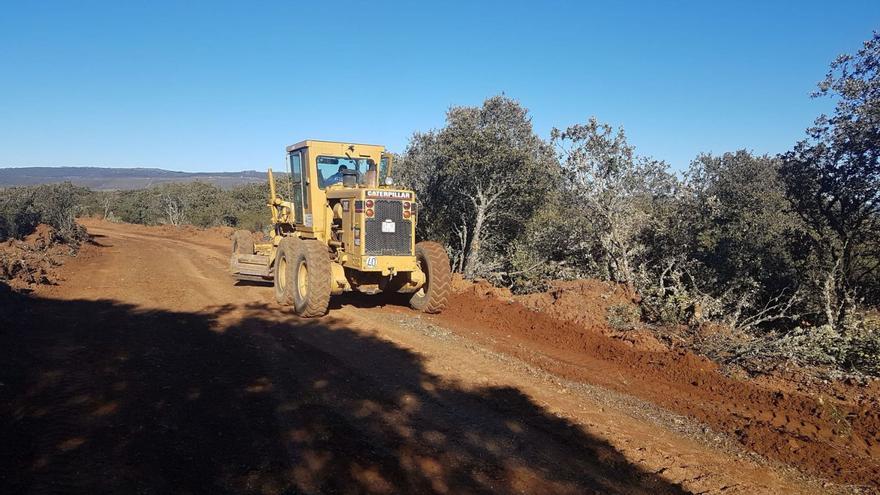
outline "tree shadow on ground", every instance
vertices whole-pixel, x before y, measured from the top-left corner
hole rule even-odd
[[[606,442],[547,412],[514,387],[492,387],[470,390],[425,371],[421,357],[391,343],[353,330],[332,317],[303,321],[262,305],[222,306],[204,314],[150,310],[110,301],[62,301],[5,293],[0,298],[0,493],[631,493],[636,494],[683,493],[680,488],[633,465]]]

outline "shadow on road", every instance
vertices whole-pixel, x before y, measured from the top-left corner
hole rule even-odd
[[[331,297],[330,306],[331,311],[334,309],[339,309],[345,306],[350,306],[358,308],[373,308],[389,306],[395,307],[410,308],[409,300],[412,296],[411,294],[389,293],[381,293],[370,295],[366,295],[353,291]]]
[[[6,293],[0,294],[0,487],[2,493],[586,493],[682,493],[681,489],[632,465],[608,443],[549,413],[515,388],[466,389],[426,372],[419,356],[385,341],[354,331],[331,316],[315,321],[300,320],[263,306],[222,306],[205,314],[147,310],[111,301],[60,301]]]

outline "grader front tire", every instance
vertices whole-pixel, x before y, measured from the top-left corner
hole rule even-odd
[[[302,240],[297,243],[292,265],[292,276],[291,283],[294,301],[294,309],[297,315],[304,317],[318,317],[327,313],[331,292],[331,286],[332,274],[329,256],[325,245],[315,240]]]
[[[416,244],[415,253],[422,270],[426,276],[426,283],[414,294],[410,300],[411,307],[417,310],[428,313],[438,313],[446,307],[448,294],[451,288],[451,273],[448,256],[443,246],[436,242],[427,241]]]
[[[298,239],[289,237],[281,240],[278,246],[275,259],[274,280],[274,293],[276,301],[282,305],[289,306],[294,304],[294,282],[293,259],[295,258],[296,246],[302,242]]]

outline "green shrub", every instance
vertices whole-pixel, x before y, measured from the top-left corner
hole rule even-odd
[[[68,183],[0,189],[0,240],[11,238],[22,238],[33,232],[40,223],[48,224],[54,228],[59,239],[72,244],[77,244],[85,238],[85,231],[74,221],[80,210],[79,206],[85,196],[90,192],[86,189]]]
[[[636,328],[640,321],[641,312],[637,305],[626,303],[624,304],[616,304],[609,307],[607,315],[607,321],[610,327],[617,330],[632,330]]]

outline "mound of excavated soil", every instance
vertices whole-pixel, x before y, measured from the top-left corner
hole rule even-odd
[[[613,306],[623,306],[632,304],[624,288],[617,284],[592,280],[557,281],[551,282],[551,289],[546,292],[517,296],[516,301],[530,309],[547,315],[559,320],[571,322],[590,328],[604,328],[607,324],[608,309]]]
[[[496,287],[487,281],[482,279],[478,279],[473,281],[465,279],[458,273],[454,273],[452,277],[452,289],[453,293],[464,294],[481,299],[492,298],[507,300],[512,300],[513,296],[509,289]]]
[[[0,244],[0,279],[14,289],[20,290],[30,288],[39,284],[54,284],[59,280],[58,267],[63,263],[64,259],[74,253],[73,247],[60,242],[51,226],[40,224],[33,233],[21,240],[10,239]]]
[[[487,281],[480,279],[473,281],[462,278],[459,274],[453,274],[453,291],[459,299],[485,300],[490,299],[498,300],[510,304],[515,303],[527,310],[529,315],[537,313],[561,322],[570,323],[582,328],[602,333],[642,350],[667,350],[666,346],[658,340],[649,331],[637,330],[618,331],[608,326],[609,311],[615,307],[628,307],[637,314],[638,310],[621,285],[592,279],[567,281],[560,280],[551,282],[551,289],[545,292],[522,295],[513,295],[509,289],[496,287]]]
[[[764,377],[760,380],[738,379],[726,376],[709,360],[686,351],[668,349],[659,342],[655,345],[629,341],[621,336],[635,333],[611,331],[605,323],[608,307],[629,302],[624,293],[615,287],[594,280],[557,284],[548,292],[536,295],[495,297],[486,284],[458,281],[458,292],[450,297],[449,306],[456,309],[438,315],[445,327],[452,328],[488,345],[569,379],[596,384],[647,399],[673,411],[693,417],[737,439],[746,447],[772,459],[801,467],[806,471],[839,481],[880,489],[880,383],[864,386],[836,383],[825,386],[794,385],[777,377]]]

